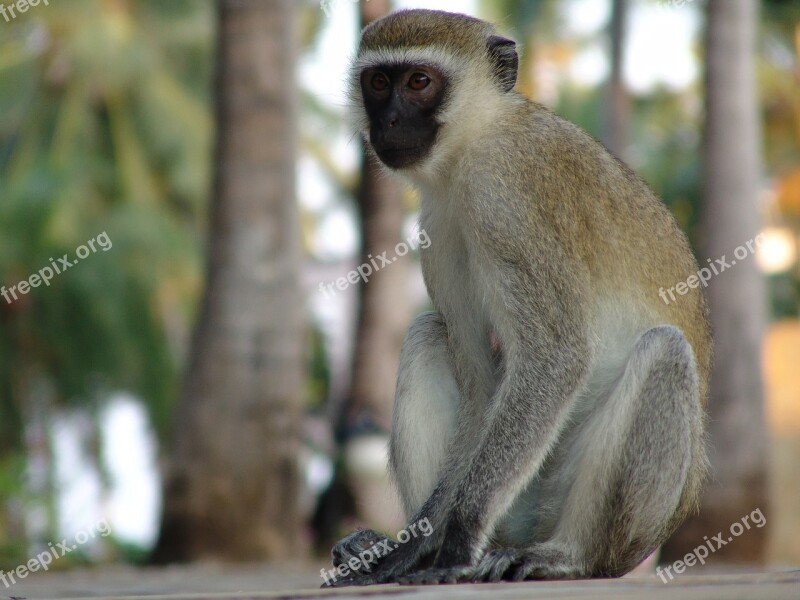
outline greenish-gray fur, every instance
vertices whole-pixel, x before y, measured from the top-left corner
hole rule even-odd
[[[440,11],[419,9],[417,10],[399,11],[393,14],[400,18],[382,19],[374,22],[363,30],[359,46],[359,52],[369,49],[385,48],[423,47],[442,46],[454,52],[473,53],[477,50],[476,41],[482,41],[495,30],[492,25],[481,20],[460,14],[458,28],[451,28],[453,21],[451,15]],[[447,31],[447,35],[442,35],[442,31]]]

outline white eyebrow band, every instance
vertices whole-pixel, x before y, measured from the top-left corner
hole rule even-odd
[[[365,51],[353,61],[353,74],[359,73],[365,69],[381,64],[402,64],[406,63],[435,65],[449,75],[456,72],[455,56],[443,48],[429,48],[411,47],[409,48],[396,48],[390,49],[378,48]]]

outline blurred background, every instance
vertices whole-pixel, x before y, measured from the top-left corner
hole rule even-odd
[[[332,543],[357,525],[397,532],[404,525],[395,495],[386,477],[386,445],[400,344],[411,318],[429,307],[415,250],[367,281],[347,282],[349,272],[415,234],[417,199],[378,172],[347,125],[344,87],[360,27],[395,8],[423,7],[465,12],[494,21],[519,42],[523,53],[519,90],[587,129],[642,176],[668,204],[694,245],[701,267],[758,239],[756,252],[736,253],[737,263],[711,280],[708,290],[717,345],[709,417],[712,476],[701,510],[663,549],[661,561],[672,561],[759,508],[768,524],[748,531],[707,559],[712,564],[800,565],[800,4],[789,0],[219,0],[54,0],[19,4],[6,0],[0,12],[0,331],[0,568],[10,570],[65,537],[80,543],[51,569],[87,564],[310,559],[326,555]],[[107,522],[109,534],[86,535]]]

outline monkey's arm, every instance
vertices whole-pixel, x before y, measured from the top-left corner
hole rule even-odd
[[[435,533],[428,538],[414,539],[396,549],[368,576],[355,578],[350,584],[382,583],[394,581],[419,569],[426,557],[436,552],[435,569],[411,576],[408,581],[419,583],[454,581],[469,575],[469,567],[479,559],[494,526],[542,463],[565,421],[586,370],[587,352],[585,346],[584,317],[579,312],[578,292],[566,274],[572,270],[548,272],[548,265],[565,265],[563,258],[552,256],[560,250],[552,245],[548,250],[549,262],[540,263],[509,260],[498,253],[484,253],[493,260],[484,270],[495,274],[491,283],[495,292],[493,324],[501,343],[506,363],[502,380],[489,402],[483,429],[477,437],[464,434],[470,430],[467,420],[461,420],[444,470],[432,494],[410,522],[429,518]],[[472,452],[457,453],[465,439]]]
[[[474,452],[467,457],[463,476],[456,481],[442,482],[446,487],[452,486],[451,508],[444,524],[443,540],[433,566],[443,568],[474,564],[478,560],[499,517],[504,514],[520,491],[539,468],[567,419],[587,368],[587,354],[583,315],[579,313],[575,284],[566,280],[565,271],[546,272],[548,261],[530,265],[503,261],[496,261],[495,327],[501,342],[506,363],[504,377],[489,404],[485,431]],[[562,266],[567,263],[561,257],[548,263]],[[556,245],[547,249],[551,254],[559,251]]]

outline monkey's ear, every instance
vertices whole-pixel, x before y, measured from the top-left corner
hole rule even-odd
[[[516,83],[518,72],[519,58],[516,49],[516,44],[513,40],[492,34],[487,41],[487,47],[490,59],[494,67],[494,72],[504,92],[511,91]]]

